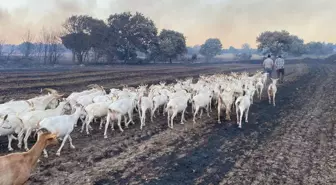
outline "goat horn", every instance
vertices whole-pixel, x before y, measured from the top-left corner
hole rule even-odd
[[[104,87],[102,86],[97,85],[97,88],[102,89],[100,90],[104,91]]]
[[[59,98],[63,97],[65,94],[55,94],[56,97]]]
[[[91,88],[97,87],[96,86],[96,84],[90,84],[86,87]]]
[[[94,88],[101,89],[101,86],[100,86],[96,84],[94,84]]]
[[[96,84],[91,84],[86,87],[93,88],[100,88],[100,86]]]
[[[27,102],[29,106],[32,106],[32,103],[27,100],[24,101]]]
[[[57,90],[50,88],[44,88],[42,91],[42,92],[45,91],[49,92],[53,94],[57,94],[59,92]]]

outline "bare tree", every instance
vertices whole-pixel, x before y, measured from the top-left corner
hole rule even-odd
[[[5,40],[0,40],[0,62],[2,59],[3,55],[3,51],[5,43]]]
[[[42,56],[41,56],[43,59],[43,63],[46,64],[47,64],[48,60],[48,56],[50,40],[50,35],[48,30],[45,30],[47,29],[43,27],[40,34],[41,38],[40,39],[42,44],[43,42],[42,51]]]
[[[33,36],[30,31],[29,29],[22,38],[22,42],[19,46],[19,49],[21,53],[22,53],[25,58],[29,58],[32,53],[33,53],[34,47],[33,40],[34,40]]]
[[[63,51],[63,46],[61,45],[61,41],[60,37],[62,32],[54,31],[52,29],[48,29],[42,28],[41,33],[40,32],[41,37],[40,40],[42,44],[41,49],[42,53],[41,58],[43,58],[43,63],[45,64],[49,63],[50,64],[55,64],[59,62],[60,57],[62,57],[64,50]]]
[[[61,36],[60,32],[56,31],[51,31],[50,34],[50,52],[49,61],[51,64],[55,64],[59,62],[60,57],[62,57],[64,51],[63,44],[62,46],[60,37]]]
[[[15,49],[15,45],[11,45],[10,49],[7,54],[6,61],[7,63],[9,61],[12,54],[14,53]]]

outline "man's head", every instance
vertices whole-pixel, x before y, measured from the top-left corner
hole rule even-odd
[[[271,58],[271,55],[269,53],[268,58]]]

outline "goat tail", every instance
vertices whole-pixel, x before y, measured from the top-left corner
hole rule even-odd
[[[118,111],[113,109],[108,109],[109,113],[111,114],[115,113],[118,113]]]
[[[114,112],[110,109],[108,109],[108,114],[112,114]]]
[[[238,97],[235,102],[235,106],[238,107],[239,106],[241,101],[241,97]]]

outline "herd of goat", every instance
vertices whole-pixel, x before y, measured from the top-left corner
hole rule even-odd
[[[73,92],[67,98],[63,98],[64,94],[60,94],[55,89],[48,88],[41,90],[49,94],[39,96],[28,100],[13,100],[0,105],[0,136],[8,136],[8,150],[13,151],[11,144],[13,139],[18,141],[18,148],[22,148],[22,142],[24,143],[24,147],[28,152],[28,139],[34,130],[36,134],[37,131],[46,130],[62,140],[61,145],[56,154],[58,157],[66,141],[69,140],[71,148],[75,148],[70,135],[76,126],[78,121],[81,120],[82,124],[81,132],[85,131],[88,135],[91,128],[90,124],[100,118],[100,125],[101,130],[106,119],[104,134],[104,138],[107,138],[107,132],[109,125],[114,131],[114,121],[116,121],[120,131],[124,132],[121,123],[123,117],[125,127],[128,128],[130,123],[135,124],[133,120],[133,114],[135,110],[138,112],[140,120],[140,130],[146,125],[146,112],[150,112],[150,119],[153,120],[157,114],[167,114],[168,127],[173,128],[174,118],[181,112],[181,124],[184,124],[186,110],[189,104],[191,104],[193,115],[193,124],[196,123],[196,115],[202,116],[204,109],[209,117],[213,106],[217,107],[218,115],[218,123],[220,123],[221,112],[225,109],[225,119],[230,121],[231,109],[236,111],[238,128],[241,128],[243,115],[245,114],[245,122],[248,122],[248,117],[249,109],[255,95],[261,99],[263,89],[267,89],[269,101],[275,106],[275,97],[277,90],[277,79],[271,79],[271,83],[267,87],[268,73],[263,73],[259,71],[250,76],[247,72],[240,73],[222,74],[218,74],[207,76],[201,76],[195,84],[192,78],[183,80],[179,80],[174,84],[167,84],[163,82],[149,86],[145,85],[141,85],[136,88],[124,86],[123,90],[117,89],[111,89],[108,95],[103,87],[98,85],[94,84],[88,86],[89,90],[85,90],[81,92]],[[44,157],[48,157],[47,151],[43,148]],[[17,137],[13,136],[17,133]]]

